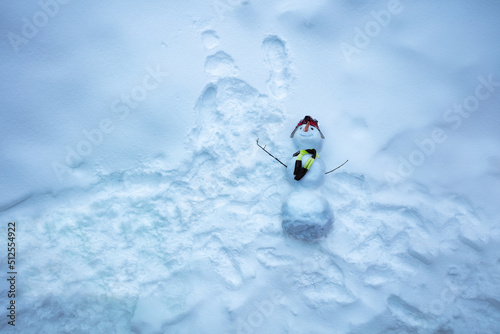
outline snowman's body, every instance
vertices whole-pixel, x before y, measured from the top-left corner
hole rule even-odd
[[[295,180],[294,171],[297,157],[292,157],[294,158],[290,159],[287,165],[286,176],[289,181],[297,190],[302,189],[316,189],[323,185],[325,173],[325,169],[323,161],[317,156],[313,164],[304,177],[300,181]],[[311,154],[306,154],[302,159],[304,164],[311,156]]]
[[[282,225],[285,232],[290,236],[297,239],[309,241],[314,241],[326,235],[333,225],[334,217],[328,202],[323,195],[322,188],[325,175],[325,167],[318,154],[322,147],[322,136],[318,129],[308,123],[298,126],[292,135],[294,144],[297,150],[315,149],[317,153],[316,158],[306,173],[299,181],[294,174],[297,159],[300,157],[296,156],[289,161],[286,173],[288,179],[294,187],[294,191],[285,199],[282,209]],[[301,164],[304,165],[313,154],[304,154],[301,158]]]

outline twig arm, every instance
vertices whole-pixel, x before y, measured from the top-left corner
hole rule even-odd
[[[267,146],[264,146],[264,147],[259,144],[259,139],[257,139],[256,142],[259,147],[272,157],[285,167],[287,167],[287,165],[286,165],[277,158],[270,153],[264,148]]]
[[[347,159],[344,163],[337,167],[325,173],[326,174],[328,174],[338,169],[344,165],[349,161]]]

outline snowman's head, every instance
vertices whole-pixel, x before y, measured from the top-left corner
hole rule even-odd
[[[309,149],[313,148],[320,152],[322,146],[324,137],[320,130],[318,125],[318,121],[309,116],[305,116],[297,125],[295,129],[291,134],[290,138],[291,137],[295,146],[297,150]]]

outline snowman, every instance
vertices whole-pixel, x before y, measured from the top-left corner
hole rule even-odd
[[[323,162],[319,158],[319,152],[322,148],[324,137],[319,128],[318,121],[309,116],[305,116],[298,124],[290,136],[297,151],[287,165],[283,163],[258,144],[262,149],[286,167],[286,174],[287,178],[294,188],[292,192],[284,201],[282,208],[282,226],[285,233],[292,238],[307,241],[315,241],[327,235],[333,224],[334,218],[330,205],[323,195],[323,185],[325,175],[343,166],[347,161],[340,166],[326,173]]]
[[[319,128],[318,121],[309,116],[305,116],[298,124],[290,136],[297,151],[287,165],[286,173],[288,181],[294,186],[294,190],[285,200],[282,207],[282,227],[286,234],[297,239],[307,241],[315,241],[325,236],[333,225],[334,217],[329,204],[322,193],[325,174],[325,166],[319,156],[323,143],[324,137]]]

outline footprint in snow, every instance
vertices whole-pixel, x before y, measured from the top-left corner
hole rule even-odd
[[[209,50],[213,49],[219,45],[219,38],[214,30],[207,30],[202,33],[202,40],[204,48]]]
[[[264,55],[264,62],[270,71],[270,75],[267,81],[269,91],[277,98],[281,99],[287,96],[290,86],[292,78],[290,73],[288,57],[284,42],[278,36],[269,36],[263,41],[262,48]]]
[[[205,73],[211,76],[222,78],[223,77],[233,77],[238,73],[238,69],[235,64],[231,56],[226,53],[222,51],[219,51],[213,55],[207,57],[205,63]]]

